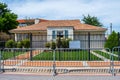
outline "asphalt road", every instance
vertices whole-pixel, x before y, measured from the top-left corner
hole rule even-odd
[[[103,75],[105,76],[101,75],[102,76],[99,75],[95,75],[97,76],[91,75],[92,76],[88,75],[59,75],[54,77],[50,75],[33,75],[19,74],[0,74],[0,80],[120,80],[120,76],[115,76],[105,75],[107,76]]]

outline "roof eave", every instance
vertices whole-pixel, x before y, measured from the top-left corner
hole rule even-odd
[[[100,30],[96,29],[87,29],[89,30],[83,29],[77,29],[74,31],[90,31],[88,32],[95,31],[104,31],[104,33],[107,29]]]
[[[46,30],[11,30],[8,32],[13,33],[29,33],[42,32],[46,32]]]

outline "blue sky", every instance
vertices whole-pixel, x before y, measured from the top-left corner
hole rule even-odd
[[[120,0],[0,0],[0,2],[3,2],[7,4],[9,9],[11,10],[18,15],[18,19],[31,18],[38,18],[51,19],[55,20],[60,19],[80,19],[80,21],[83,17],[83,15],[86,15],[91,14],[89,15],[94,16],[98,17],[99,21],[102,22],[105,27],[108,28],[108,33],[110,32],[110,28],[109,27],[111,22],[113,25],[113,30],[118,31],[120,32]]]

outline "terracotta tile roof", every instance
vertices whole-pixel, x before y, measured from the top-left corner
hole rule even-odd
[[[18,23],[23,23],[30,22],[34,22],[34,19],[26,20],[28,19],[21,19],[16,21],[18,21]]]
[[[28,26],[15,29],[14,29],[9,32],[14,33],[20,32],[23,31],[21,32],[26,31],[30,31],[28,32],[37,31],[46,31],[48,27],[56,27],[54,28],[61,27],[73,27],[74,30],[84,30],[88,31],[86,30],[90,31],[88,30],[99,31],[104,31],[107,29],[99,27],[85,24],[80,23],[80,20],[42,20],[44,21],[40,21],[40,23]]]
[[[19,23],[23,23],[30,22],[34,22],[36,20],[34,19],[21,19],[17,20],[18,22]],[[39,18],[40,22],[44,22],[49,21],[44,19],[40,19]]]

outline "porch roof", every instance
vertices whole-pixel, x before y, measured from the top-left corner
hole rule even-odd
[[[24,33],[28,32],[26,33],[31,32],[31,34],[34,30],[35,32],[38,31],[38,32],[41,31],[47,31],[47,28],[50,27],[56,27],[54,28],[61,27],[73,27],[74,30],[87,31],[106,31],[106,28],[103,28],[99,27],[86,24],[80,23],[80,20],[47,20],[45,21],[41,21],[40,23],[31,25],[30,26],[22,27],[11,30],[9,31],[12,33]]]

